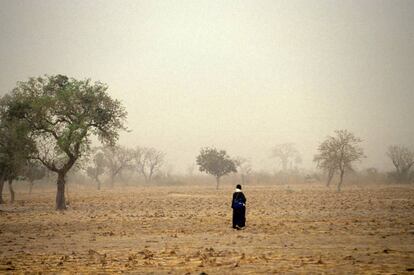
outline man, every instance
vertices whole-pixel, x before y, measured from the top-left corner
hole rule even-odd
[[[241,190],[242,188],[240,184],[238,184],[234,193],[233,194],[231,206],[233,210],[233,217],[232,221],[233,225],[233,228],[238,230],[242,229],[245,225],[246,217],[245,219],[246,207],[246,199],[242,191]]]

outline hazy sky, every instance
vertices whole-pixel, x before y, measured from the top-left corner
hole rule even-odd
[[[11,90],[17,81],[44,74],[64,74],[77,78],[89,78],[107,83],[112,96],[123,101],[129,113],[128,125],[132,132],[122,135],[120,143],[131,146],[153,146],[166,152],[170,163],[176,172],[183,171],[195,162],[195,157],[203,145],[226,149],[231,156],[239,155],[251,159],[255,169],[275,170],[279,168],[270,157],[271,148],[277,143],[294,142],[303,155],[303,168],[313,168],[312,159],[318,144],[336,129],[348,128],[364,140],[363,146],[368,157],[360,166],[387,169],[391,166],[384,153],[389,144],[404,144],[414,149],[414,1],[258,1],[111,1],[34,1],[0,0],[0,89],[2,94]]]

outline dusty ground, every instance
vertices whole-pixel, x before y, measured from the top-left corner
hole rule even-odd
[[[414,187],[346,188],[340,193],[317,186],[266,187],[246,186],[244,191],[248,200],[247,227],[244,231],[234,231],[231,227],[230,186],[216,192],[213,185],[206,187],[142,187],[97,191],[90,189],[69,192],[70,208],[65,212],[54,211],[54,190],[41,190],[34,188],[35,193],[29,196],[26,189],[18,189],[17,203],[0,206],[0,272],[52,271],[81,272],[115,272],[199,274],[203,272],[210,274],[268,273],[290,272],[297,273],[408,273],[414,270]]]

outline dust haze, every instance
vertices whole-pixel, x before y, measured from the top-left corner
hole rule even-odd
[[[301,168],[314,169],[312,159],[318,144],[336,129],[349,129],[362,138],[367,157],[360,165],[364,168],[375,167],[381,170],[393,168],[386,156],[386,148],[394,143],[413,147],[414,126],[412,122],[414,97],[413,88],[414,62],[412,56],[414,45],[414,4],[410,1],[365,1],[361,2],[319,1],[231,1],[224,3],[220,1],[97,1],[1,1],[0,18],[0,87],[3,94],[10,91],[18,81],[23,81],[32,76],[61,73],[80,79],[89,78],[107,83],[111,95],[124,103],[128,112],[128,126],[131,132],[122,134],[120,143],[127,146],[142,146],[155,147],[165,152],[170,168],[177,173],[185,173],[195,162],[195,156],[204,145],[224,148],[232,155],[239,155],[251,160],[254,169],[272,172],[281,168],[270,158],[272,146],[289,142],[295,143],[303,158]]]
[[[344,273],[406,273],[414,271],[414,88],[414,1],[329,1],[321,0],[261,1],[162,1],[0,0],[0,272],[115,273],[197,274]],[[245,195],[246,227],[232,229],[233,207],[232,194],[237,183]]]

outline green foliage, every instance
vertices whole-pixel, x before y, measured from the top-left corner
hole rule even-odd
[[[2,175],[3,179],[13,180],[18,176],[22,174],[26,163],[29,157],[35,150],[33,139],[31,138],[29,125],[22,119],[24,113],[25,107],[15,102],[13,97],[9,95],[6,95],[0,99],[0,172]]]
[[[220,150],[220,151],[215,148],[204,148],[200,150],[200,154],[196,160],[198,166],[199,164],[199,169],[201,172],[205,172],[219,178],[232,172],[237,172],[236,165],[235,161],[230,158],[224,150]]]
[[[89,80],[78,80],[62,75],[41,77],[31,78],[25,82],[19,82],[11,94],[15,97],[15,105],[20,107],[13,116],[23,118],[30,126],[31,132],[36,142],[38,152],[34,157],[39,160],[52,171],[66,173],[74,165],[77,160],[89,150],[91,135],[97,136],[102,143],[114,144],[118,137],[118,131],[124,129],[124,121],[126,117],[126,111],[119,101],[112,99],[106,92],[108,88],[105,84],[98,82],[93,83]]]

